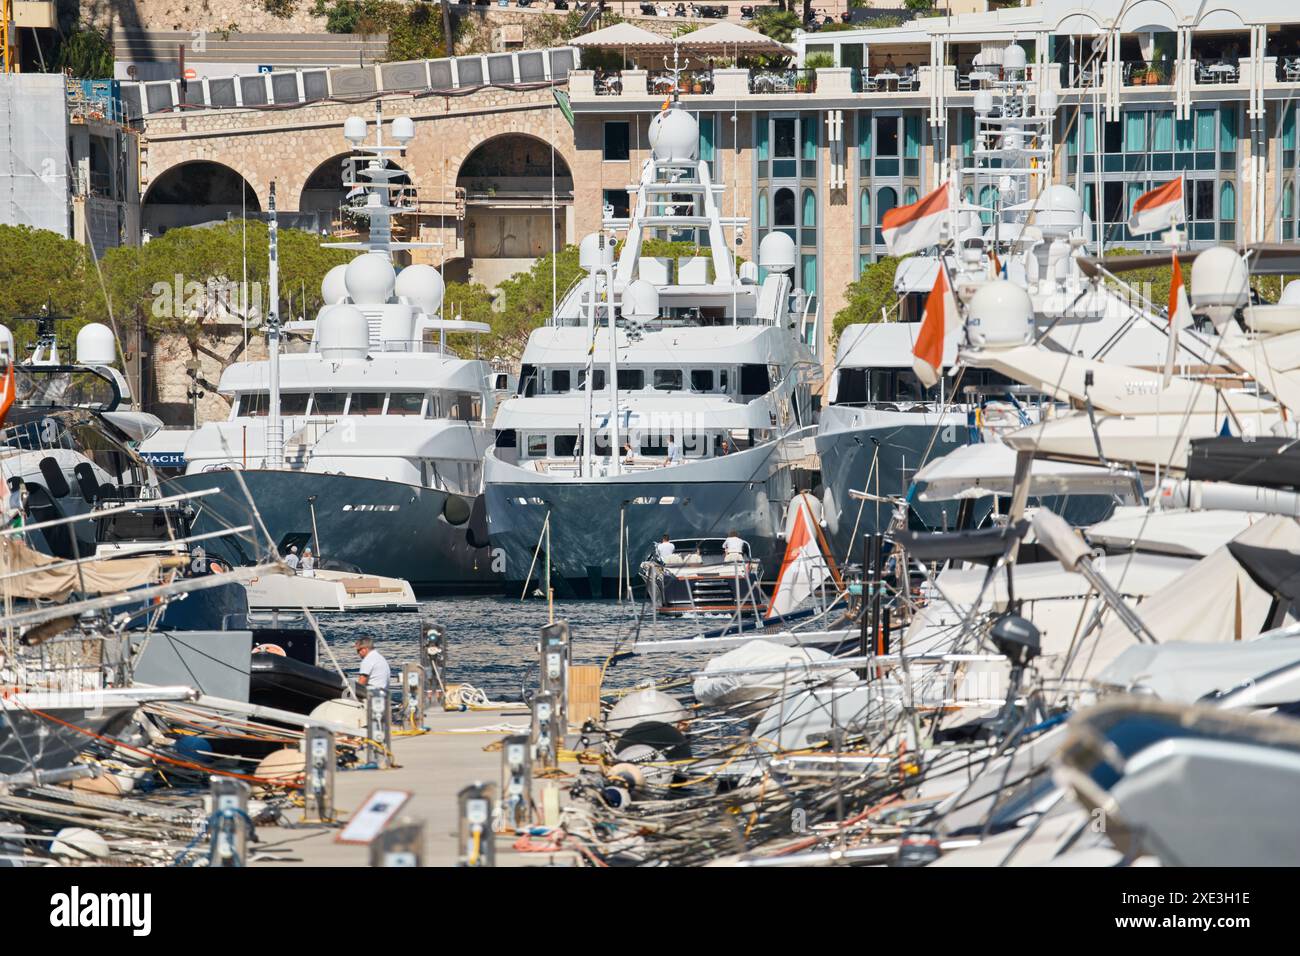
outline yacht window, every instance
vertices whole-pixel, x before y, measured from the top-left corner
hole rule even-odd
[[[652,439],[648,438],[642,440],[641,447],[641,455],[648,457],[666,457],[667,453],[666,440],[666,436],[659,436],[658,438]]]
[[[268,413],[268,397],[266,393],[245,393],[241,395],[239,415],[249,417],[265,417]]]
[[[691,390],[699,392],[711,392],[713,389],[714,373],[712,369],[693,369],[691,372]]]
[[[519,395],[526,397],[530,397],[536,394],[538,383],[538,374],[535,366],[528,364],[522,364],[519,383]]]
[[[554,445],[556,457],[570,457],[575,455],[577,446],[578,435],[568,435],[563,434],[555,436]]]
[[[454,403],[449,409],[448,417],[455,420],[466,421],[480,421],[482,416],[482,404],[480,396],[473,393],[463,392],[454,393]]]
[[[529,435],[527,438],[527,453],[530,458],[543,458],[547,456],[548,448],[548,440],[546,435]]]
[[[601,457],[610,457],[610,437],[608,431],[604,430],[596,431],[594,438],[594,455]]]
[[[740,394],[745,395],[762,395],[767,393],[771,388],[767,365],[741,365],[740,374]]]
[[[617,374],[618,390],[640,390],[644,388],[644,370],[640,369],[619,369]]]
[[[570,371],[567,369],[556,369],[551,372],[551,391],[558,393],[568,392],[570,389]]]
[[[679,369],[656,369],[653,373],[654,389],[659,390],[682,390],[683,372]]]
[[[281,415],[291,416],[306,415],[309,393],[284,393],[281,397]]]
[[[719,391],[724,392],[728,392],[729,374],[727,369],[721,369],[719,372]]]
[[[347,393],[327,392],[325,393],[314,393],[312,403],[312,414],[319,415],[341,415],[344,410]]]
[[[417,416],[422,413],[424,397],[424,392],[392,392],[389,398],[388,415]]]
[[[605,389],[606,385],[606,369],[595,369],[593,377],[594,387],[594,391],[601,391]],[[585,368],[578,371],[578,388],[582,390],[585,386],[587,372]]]
[[[360,415],[365,416],[382,414],[385,394],[383,393],[359,392],[352,394],[348,414],[353,415]]]

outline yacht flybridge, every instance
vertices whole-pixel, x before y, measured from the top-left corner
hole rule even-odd
[[[675,538],[721,537],[736,531],[765,566],[776,567],[783,513],[811,451],[814,392],[821,370],[805,342],[817,323],[790,279],[796,256],[792,238],[774,231],[761,242],[757,261],[737,265],[732,250],[744,221],[720,215],[721,187],[698,156],[699,130],[694,117],[674,103],[651,121],[652,156],[643,165],[629,219],[605,218],[604,231],[582,240],[581,263],[587,274],[562,298],[547,325],[532,332],[523,356],[518,395],[502,404],[495,421],[496,441],[484,463],[490,542],[504,551],[506,580],[516,586],[537,580],[539,546],[549,561],[551,583],[560,595],[611,596],[630,590],[636,559],[665,534]],[[645,254],[647,239],[676,241],[692,254],[676,259]]]
[[[474,590],[496,586],[479,510],[483,456],[491,441],[495,377],[488,362],[461,358],[447,347],[448,333],[487,333],[488,325],[447,318],[442,314],[443,282],[438,270],[420,263],[395,270],[391,254],[428,245],[392,241],[391,219],[405,210],[392,199],[397,172],[386,160],[414,135],[410,118],[399,117],[390,125],[388,146],[377,108],[375,129],[377,144],[363,147],[367,125],[361,117],[348,118],[344,133],[356,150],[345,162],[345,183],[359,198],[358,211],[370,220],[367,240],[325,245],[362,253],[329,271],[322,282],[323,306],[314,320],[286,324],[283,331],[307,339],[306,349],[279,350],[279,324],[273,314],[268,331],[269,361],[235,363],[224,372],[218,388],[233,401],[229,420],[199,427],[185,447],[186,475],[172,480],[182,488],[217,487],[227,494],[206,499],[200,522],[246,524],[245,485],[279,550],[310,547],[323,565],[408,580],[418,592]],[[272,304],[275,298],[274,221],[272,217]]]

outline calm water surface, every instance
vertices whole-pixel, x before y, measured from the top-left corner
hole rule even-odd
[[[359,663],[351,643],[362,634],[370,634],[396,674],[404,663],[419,661],[419,624],[423,615],[447,627],[449,679],[478,686],[495,699],[519,700],[522,686],[532,688],[537,684],[536,649],[539,628],[547,622],[547,606],[539,599],[524,600],[502,596],[438,598],[421,603],[421,614],[348,615],[321,618],[322,629],[345,671],[354,678]],[[610,601],[555,602],[555,619],[569,621],[575,664],[602,664],[620,643],[625,650],[637,633],[640,605]],[[605,688],[628,687],[643,679],[688,672],[701,666],[712,655],[701,652],[639,655],[610,666],[605,675]],[[725,624],[725,619],[707,617],[651,622],[648,610],[640,626],[640,641],[690,637]]]

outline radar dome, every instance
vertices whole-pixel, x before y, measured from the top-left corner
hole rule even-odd
[[[1002,65],[1004,69],[1011,70],[1025,70],[1027,63],[1027,56],[1024,48],[1018,44],[1014,43],[1008,46],[1003,50],[1002,57]]]
[[[332,305],[341,303],[347,298],[348,292],[345,280],[346,263],[332,267],[323,277],[321,285],[321,293],[325,305]]]
[[[427,315],[431,316],[437,313],[443,302],[445,286],[442,276],[435,267],[425,264],[413,264],[402,269],[397,275],[394,288],[396,295],[406,298],[409,302],[418,307]]]
[[[650,123],[648,137],[655,159],[661,161],[693,161],[698,157],[699,134],[698,122],[683,109],[670,109],[657,114]]]
[[[12,360],[15,355],[15,349],[12,331],[6,326],[0,325],[0,352]]]
[[[753,285],[758,283],[759,275],[759,268],[757,264],[752,261],[746,261],[739,266],[739,279],[742,284]]]
[[[1189,298],[1194,312],[1208,314],[1214,324],[1220,326],[1229,320],[1235,310],[1249,304],[1249,272],[1244,259],[1228,246],[1214,246],[1200,253],[1192,263]]]
[[[637,279],[629,283],[623,292],[621,313],[626,318],[633,318],[645,321],[657,318],[660,313],[659,297],[658,290],[648,281]]]
[[[117,353],[115,337],[111,329],[101,323],[89,323],[78,332],[75,345],[77,363],[81,365],[94,366],[109,366],[115,362]]]
[[[1286,305],[1300,305],[1300,278],[1287,283],[1279,298],[1279,304]]]
[[[345,268],[344,279],[348,294],[353,303],[360,305],[372,305],[386,303],[392,293],[396,279],[395,271],[387,256],[381,253],[366,253],[355,258]]]
[[[369,326],[365,315],[355,306],[345,304],[326,307],[320,311],[317,321],[315,339],[318,353],[326,360],[365,358],[369,349]]]
[[[972,346],[987,349],[1015,347],[1033,342],[1034,324],[1034,308],[1028,292],[1020,286],[1007,280],[996,280],[981,287],[971,298],[968,306],[967,337]]]
[[[1064,184],[1055,184],[1046,188],[1036,201],[1036,213],[1034,220],[1045,237],[1065,237],[1081,227],[1083,220],[1083,204],[1078,192],[1073,188]]]
[[[602,268],[607,268],[613,264],[614,243],[610,238],[602,233],[591,233],[581,240],[579,250],[581,268],[588,272]]]
[[[794,241],[786,234],[782,232],[772,232],[763,238],[760,244],[758,254],[758,261],[760,266],[768,271],[783,272],[793,269],[796,263],[796,250]]]

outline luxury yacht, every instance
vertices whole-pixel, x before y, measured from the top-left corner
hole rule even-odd
[[[603,232],[584,239],[580,253],[587,275],[564,296],[547,324],[533,332],[524,351],[518,395],[502,404],[495,421],[497,440],[484,465],[489,538],[504,554],[506,580],[515,588],[548,578],[557,595],[610,597],[630,590],[640,559],[665,533],[674,538],[742,537],[765,568],[778,568],[785,504],[812,473],[813,394],[822,374],[808,343],[816,333],[817,316],[807,297],[792,287],[795,248],[791,237],[775,231],[762,240],[757,261],[737,265],[731,247],[745,221],[720,215],[722,185],[712,182],[708,164],[699,160],[699,128],[694,118],[674,102],[651,122],[652,156],[642,167],[629,218],[605,218]],[[676,260],[643,254],[647,238],[693,243],[701,254]]]
[[[388,197],[394,172],[384,161],[414,134],[409,118],[399,117],[391,124],[390,139],[398,145],[383,146],[383,126],[376,116],[377,145],[362,147],[367,125],[359,116],[348,119],[344,133],[356,150],[345,162],[345,181],[359,196],[370,222],[367,242],[326,244],[362,253],[329,271],[322,282],[323,305],[315,320],[285,324],[290,344],[280,356],[274,331],[270,360],[231,364],[218,387],[233,402],[229,420],[202,425],[186,443],[186,474],[168,482],[173,489],[219,488],[224,494],[204,499],[195,530],[249,523],[245,487],[278,550],[311,547],[321,565],[408,580],[418,593],[471,591],[500,587],[490,559],[480,503],[483,455],[494,440],[489,428],[500,378],[485,361],[461,358],[447,346],[447,335],[490,332],[488,325],[442,317],[442,276],[422,263],[395,270],[391,253],[425,245],[392,241],[391,219],[405,209]],[[230,554],[232,563],[247,563],[244,555]]]

